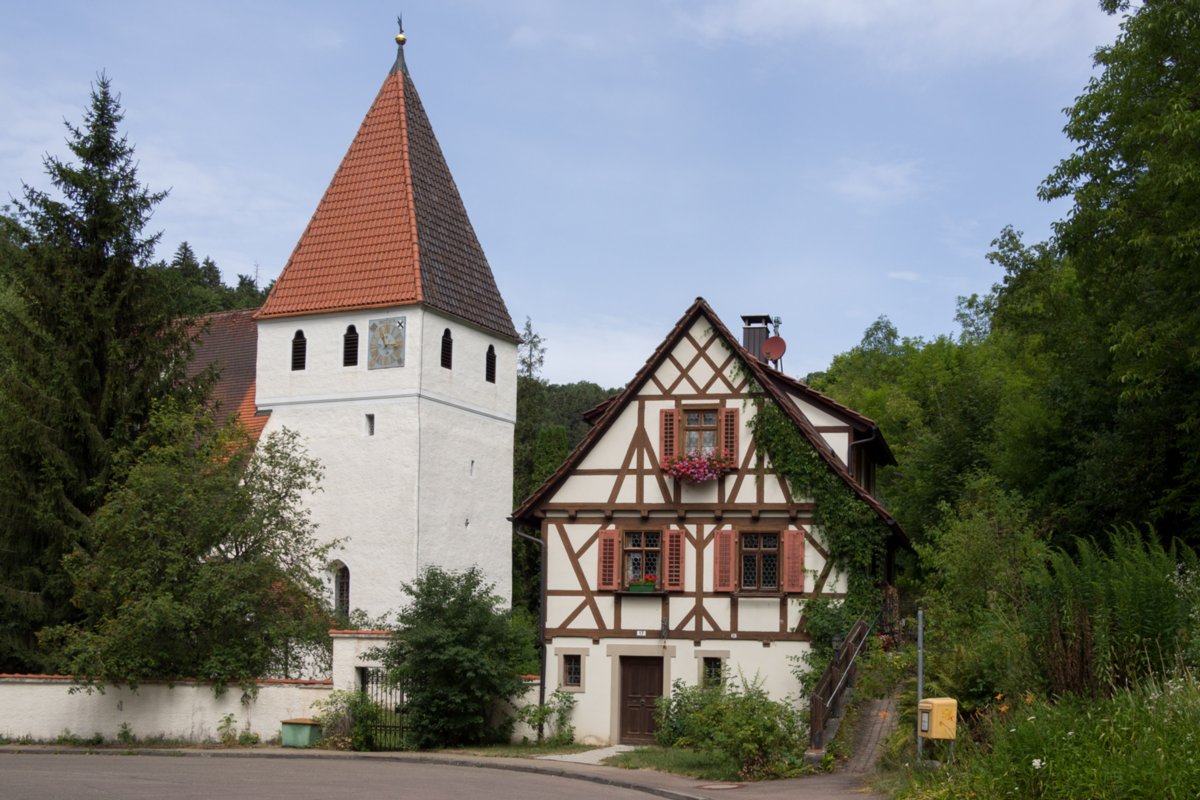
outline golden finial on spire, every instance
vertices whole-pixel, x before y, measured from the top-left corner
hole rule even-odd
[[[407,38],[403,30],[402,16],[398,15],[397,20],[399,31],[395,38],[396,43],[400,46],[402,46],[407,42]]]

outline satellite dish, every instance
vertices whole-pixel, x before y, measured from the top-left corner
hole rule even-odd
[[[786,351],[786,344],[783,338],[777,336],[773,336],[766,339],[763,345],[763,353],[770,361],[779,361]]]

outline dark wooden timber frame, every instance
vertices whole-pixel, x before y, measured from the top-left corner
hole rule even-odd
[[[877,513],[897,538],[908,544],[901,529],[873,495],[859,483],[801,411],[791,395],[811,401],[851,429],[850,448],[867,447],[875,454],[874,462],[891,465],[895,461],[874,422],[801,383],[774,370],[750,355],[738,342],[702,298],[697,298],[643,367],[622,392],[586,414],[593,427],[567,459],[514,513],[512,518],[533,524],[554,512],[564,512],[573,520],[581,511],[599,510],[603,513],[635,512],[649,517],[649,498],[642,502],[642,486],[638,487],[639,502],[616,504],[617,486],[604,504],[602,497],[586,504],[548,502],[570,475],[616,475],[631,468],[635,454],[639,471],[647,468],[646,460],[653,464],[662,494],[668,496],[670,480],[657,471],[657,447],[647,434],[643,408],[639,408],[638,431],[619,470],[577,470],[577,464],[593,449],[620,414],[649,384],[664,396],[674,398],[678,409],[690,400],[727,408],[738,407],[747,399],[774,404],[796,425],[798,430],[839,478]],[[685,340],[697,351],[687,364],[682,364],[672,351]],[[704,320],[710,325],[710,334],[701,343],[690,333],[696,322]],[[655,374],[662,365],[671,364],[679,374],[666,384]],[[702,385],[690,372],[701,362],[711,369],[712,374]],[[722,506],[723,497],[708,507],[716,515],[746,509]],[[718,364],[716,343],[721,342],[729,352]],[[744,481],[750,458],[744,458],[739,471]],[[753,515],[765,511],[750,504],[743,504]],[[750,379],[761,392],[751,395]],[[674,499],[677,505],[680,491],[676,485]]]
[[[777,374],[749,366],[745,353],[701,300],[696,303],[627,389],[601,410],[593,429],[568,460],[517,512],[516,517],[540,523],[544,543],[559,545],[546,551],[565,553],[576,585],[545,591],[546,597],[578,600],[560,619],[549,620],[544,633],[546,642],[565,636],[598,639],[646,637],[647,631],[623,624],[621,611],[628,603],[660,605],[662,620],[677,619],[654,633],[657,639],[762,641],[765,647],[776,641],[808,641],[803,625],[789,625],[788,600],[803,597],[842,597],[831,588],[832,564],[820,538],[811,535],[813,506],[807,499],[794,497],[785,479],[769,469],[752,438],[742,442],[739,465],[728,478],[718,481],[705,502],[685,501],[683,485],[661,471],[659,438],[651,433],[665,402],[680,414],[687,410],[744,408],[753,403],[777,402],[835,470],[891,525],[891,518],[852,476],[821,436],[822,432],[845,433],[850,443],[874,428],[872,422],[794,381],[776,379]],[[716,591],[703,589],[714,566],[714,532],[731,528],[741,533],[803,530],[808,545],[822,560],[808,593]],[[637,531],[673,529],[685,531],[690,590],[635,595],[618,590],[598,590],[594,567],[584,568],[584,559],[598,546],[600,530]],[[622,411],[635,408],[636,424],[616,467],[582,469],[575,466]],[[571,476],[611,477],[611,486],[604,495],[585,502],[553,501],[554,491]],[[778,624],[770,630],[748,629],[739,624],[739,605],[749,601],[759,605],[773,598],[778,602]],[[791,398],[798,395],[817,404],[840,424],[813,427]],[[728,602],[728,623],[719,625],[713,610],[715,602]],[[694,336],[697,319],[707,316],[711,324],[706,337]],[[694,353],[689,360],[678,357],[676,347],[686,342]],[[614,610],[606,617],[597,600],[611,596]],[[674,378],[666,381],[657,374],[661,365],[673,366]],[[768,485],[777,499],[768,503]],[[876,453],[886,452],[882,439]],[[773,386],[775,392],[754,389]]]

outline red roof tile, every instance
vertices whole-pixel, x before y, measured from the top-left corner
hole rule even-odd
[[[212,390],[212,398],[217,405],[219,419],[223,420],[234,414],[256,441],[259,437],[269,417],[269,413],[258,415],[255,394],[257,339],[256,308],[215,313],[204,316],[197,322],[200,332],[188,370],[190,378],[212,365],[218,370],[218,378]]]
[[[379,91],[358,132],[259,315],[264,318],[423,303],[516,341],[517,334],[411,78],[398,59]]]

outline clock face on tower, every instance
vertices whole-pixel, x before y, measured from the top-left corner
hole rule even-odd
[[[369,320],[368,369],[380,369],[404,366],[405,333],[406,317],[397,316]]]

